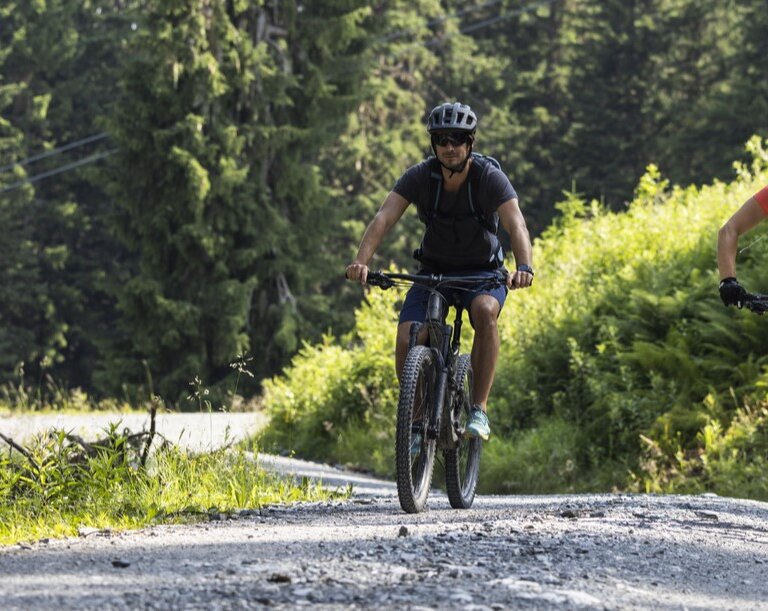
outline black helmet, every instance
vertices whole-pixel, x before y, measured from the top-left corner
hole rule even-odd
[[[427,130],[430,134],[434,131],[441,130],[464,131],[470,133],[474,133],[477,125],[477,117],[470,107],[455,101],[454,103],[444,103],[434,108],[430,113],[427,124]]]

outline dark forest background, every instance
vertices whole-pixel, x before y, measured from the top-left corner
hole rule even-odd
[[[91,396],[140,400],[155,392],[173,404],[190,392],[190,385],[229,389],[238,375],[242,393],[259,393],[262,380],[283,370],[302,345],[351,331],[361,292],[342,278],[365,226],[400,173],[430,152],[423,121],[432,106],[455,98],[471,105],[480,117],[477,150],[497,157],[516,187],[533,236],[542,235],[563,212],[557,204],[576,194],[615,212],[626,210],[649,163],[674,184],[700,185],[733,178],[732,162],[746,159],[744,144],[753,135],[768,137],[768,2],[755,0],[553,0],[545,1],[355,0],[111,0],[1,0],[0,5],[0,363],[0,384],[41,388],[81,388]],[[419,229],[414,214],[403,222],[378,255],[377,264],[408,266]]]

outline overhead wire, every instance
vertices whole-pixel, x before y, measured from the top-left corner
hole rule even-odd
[[[396,56],[414,47],[433,47],[443,43],[458,35],[476,31],[480,29],[508,19],[522,15],[553,4],[556,0],[541,0],[537,2],[531,2],[511,11],[470,24],[459,29],[455,32],[450,34],[435,37],[425,41],[414,42],[404,46],[391,54]],[[484,8],[498,2],[492,1],[469,10],[459,12],[463,14],[480,8]],[[429,22],[429,24],[436,24],[446,19],[436,19]]]
[[[108,132],[103,132],[91,135],[74,142],[67,144],[33,156],[27,158],[17,162],[10,163],[0,167],[0,173],[5,172],[17,166],[23,166],[28,165],[34,162],[93,142],[109,137]]]
[[[450,19],[455,19],[475,11],[490,7],[503,1],[501,0],[490,0],[484,4],[462,10],[452,14],[435,18],[425,24],[425,27],[432,27],[449,20]],[[413,33],[415,30],[412,28],[408,29],[403,29],[377,39],[376,42],[388,42],[406,34]]]
[[[39,174],[15,182],[5,186],[0,191],[1,194],[29,183],[33,183],[48,177],[86,165],[100,160],[117,152],[120,149],[114,148],[107,151],[96,153],[82,159]]]
[[[482,28],[507,19],[521,15],[552,4],[555,0],[542,0],[538,2],[531,3],[517,9],[471,24],[460,29],[455,33],[433,38],[423,43],[413,43],[420,44],[424,46],[433,46],[443,42],[457,35],[475,31]]]

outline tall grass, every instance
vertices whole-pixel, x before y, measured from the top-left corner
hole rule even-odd
[[[194,454],[176,446],[166,444],[144,458],[144,450],[114,427],[96,445],[84,444],[63,432],[50,433],[23,447],[18,445],[0,454],[0,544],[10,544],[25,540],[75,535],[84,528],[111,529],[133,528],[160,522],[180,522],[202,519],[209,515],[263,507],[272,504],[328,498],[335,494],[307,481],[298,482],[282,479],[259,468],[252,453],[241,449],[225,449],[203,454]]]
[[[259,467],[255,459],[256,446],[212,450],[207,453],[194,453],[164,440],[159,448],[151,448],[155,438],[155,414],[163,401],[153,395],[149,403],[150,430],[142,433],[119,432],[117,424],[110,425],[103,439],[91,443],[63,431],[51,430],[23,446],[0,432],[0,544],[77,534],[84,529],[127,529],[160,522],[181,522],[204,519],[209,515],[256,509],[266,505],[327,498],[338,495],[307,480],[298,482],[269,473]],[[44,378],[45,389],[30,390],[21,369],[18,383],[4,386],[0,395],[0,405],[13,414],[46,411],[90,411],[94,409],[121,411],[113,401],[95,403],[79,391],[63,391]],[[213,400],[199,379],[195,378],[189,398],[200,412],[214,413]],[[238,369],[237,382],[241,375],[252,375],[246,370],[247,358],[240,356],[233,366]],[[232,409],[236,395],[236,387],[228,404]]]

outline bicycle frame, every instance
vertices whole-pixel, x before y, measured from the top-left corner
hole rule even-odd
[[[435,356],[438,374],[436,385],[436,390],[426,433],[429,438],[438,440],[441,448],[453,448],[458,438],[452,426],[442,426],[445,407],[452,408],[451,400],[446,407],[446,401],[455,389],[451,388],[455,366],[455,358],[460,347],[463,307],[456,305],[456,318],[452,327],[445,323],[449,307],[444,297],[435,291],[429,297],[426,322],[422,323],[415,322],[411,324],[409,350],[417,343],[417,338],[423,326],[427,326],[429,345]]]

